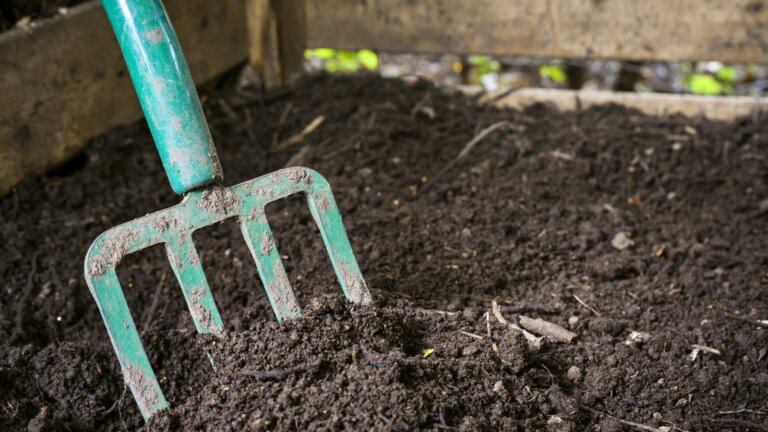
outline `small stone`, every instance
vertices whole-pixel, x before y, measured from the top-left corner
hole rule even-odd
[[[30,16],[24,16],[15,23],[16,27],[28,32],[29,31],[30,31],[33,24]]]
[[[51,423],[51,417],[48,412],[48,408],[43,406],[37,416],[30,420],[27,426],[27,431],[39,431],[50,430],[53,425]]]
[[[611,245],[618,250],[624,250],[634,245],[634,241],[630,238],[628,236],[625,232],[621,231],[615,235],[611,241]]]
[[[567,378],[572,381],[576,381],[580,379],[581,375],[581,369],[576,366],[572,366],[568,369],[567,374]]]
[[[310,300],[310,307],[314,310],[320,310],[323,306],[323,305],[320,299],[316,297]]]
[[[759,210],[762,211],[768,211],[768,199],[765,199],[761,201],[760,202],[758,205]]]
[[[551,415],[547,421],[548,426],[549,425],[556,425],[561,424],[563,423],[563,419],[561,417],[554,415],[552,417]]]
[[[472,345],[471,345],[464,347],[462,350],[462,356],[466,356],[464,357],[470,356],[474,354],[479,350],[476,346]]]
[[[568,318],[568,323],[571,328],[573,328],[577,325],[579,321],[579,317],[577,316],[572,316]]]
[[[504,389],[503,384],[503,383],[500,379],[499,381],[496,381],[493,387],[493,391],[497,393],[499,393]]]
[[[647,332],[631,331],[629,337],[624,341],[625,345],[630,345],[639,344],[647,342],[652,338],[651,334]]]

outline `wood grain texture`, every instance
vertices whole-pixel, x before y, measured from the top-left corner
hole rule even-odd
[[[418,0],[307,0],[307,42],[310,48],[327,47],[346,49],[366,48],[393,51],[449,53],[467,53],[545,57],[608,58],[635,60],[718,60],[728,62],[768,62],[768,0]]]
[[[267,88],[272,88],[287,84],[304,73],[304,52],[306,45],[306,31],[305,0],[245,0],[249,37],[249,53],[250,65],[260,74],[263,86]]]
[[[519,90],[505,95],[491,93],[479,99],[498,107],[521,109],[532,104],[541,103],[553,104],[558,110],[567,111],[587,108],[598,105],[615,104],[634,109],[651,116],[662,116],[678,114],[691,118],[700,116],[711,120],[732,121],[740,117],[768,111],[768,98],[730,97],[637,93],[590,90],[580,90],[538,89],[531,88]],[[465,90],[472,94],[472,90]]]
[[[262,85],[266,88],[272,88],[280,86],[282,82],[278,37],[277,22],[270,0],[245,0],[245,5],[248,33],[249,61],[251,66],[260,76]]]
[[[18,29],[0,34],[0,166],[0,196],[28,174],[42,171],[70,158],[83,149],[88,139],[112,127],[140,119],[142,114],[117,42],[99,2],[94,1],[71,9],[67,15],[41,21],[28,32]],[[165,4],[180,40],[194,80],[199,83],[209,80],[247,58],[247,38],[243,1],[239,0],[167,0]]]

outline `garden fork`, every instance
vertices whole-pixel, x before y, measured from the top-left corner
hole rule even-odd
[[[223,175],[198,97],[176,35],[160,0],[102,0],[103,6],[115,32],[165,170],[174,191],[184,196],[180,204],[120,225],[105,232],[96,239],[87,253],[84,266],[85,278],[102,316],[125,378],[145,420],[168,406],[141,341],[116,274],[116,266],[124,256],[157,244],[164,244],[171,264],[198,332],[217,334],[223,332],[223,325],[191,237],[194,231],[230,218],[236,218],[256,265],[274,313],[279,321],[299,317],[300,309],[290,285],[265,214],[265,205],[296,193],[306,194],[310,211],[317,224],[343,292],[352,303],[371,303],[371,297],[348,240],[329,184],[321,175],[310,169],[298,167],[284,169],[231,187],[220,187]]]

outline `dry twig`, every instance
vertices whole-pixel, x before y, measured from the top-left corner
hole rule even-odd
[[[738,419],[720,419],[708,418],[707,421],[714,424],[721,425],[721,427],[736,427],[740,430],[744,431],[753,430],[759,431],[768,432],[768,428],[767,428],[760,424],[744,420]]]
[[[506,320],[501,313],[498,303],[494,300],[492,300],[492,311],[495,317],[500,324],[504,325],[508,328],[522,333],[528,343],[530,349],[535,352],[539,351],[541,347],[541,338],[534,335],[522,328]]]
[[[589,305],[582,300],[577,295],[573,294],[574,299],[582,305],[591,311],[596,315],[599,317],[602,317],[602,314],[594,308]]]
[[[467,156],[477,145],[481,141],[494,131],[503,127],[509,127],[513,125],[506,121],[500,121],[489,126],[481,131],[466,144],[460,153],[425,184],[421,191],[425,191],[430,188],[433,184],[450,170],[459,162]]]
[[[455,317],[460,315],[460,313],[456,312],[452,312],[440,310],[433,309],[415,308],[413,309],[420,312],[435,314],[452,317]]]
[[[490,312],[486,311],[485,316],[486,323],[487,337],[489,338],[493,337],[492,336],[490,321]]]
[[[483,340],[484,338],[483,336],[477,335],[477,334],[461,330],[459,332],[464,335],[480,340]]]
[[[284,167],[286,168],[291,167],[304,165],[308,155],[310,151],[311,145],[305,145],[285,163]]]
[[[638,430],[649,432],[664,432],[663,429],[634,422],[629,421],[621,419],[610,414],[597,410],[585,405],[579,405],[584,409],[594,414],[598,415],[602,415],[613,419],[617,421],[621,424]]]
[[[311,133],[316,129],[324,122],[325,118],[323,115],[320,115],[311,122],[299,133],[292,136],[285,140],[280,142],[273,147],[277,150],[282,150],[293,146],[299,143],[303,142],[304,138]]]
[[[744,322],[760,327],[764,328],[768,328],[768,323],[766,323],[762,321],[754,320],[746,317],[728,313],[727,314],[726,312],[725,317],[729,319],[736,320]]]
[[[534,333],[545,337],[553,341],[558,342],[570,343],[577,335],[556,324],[539,318],[533,319],[520,315],[519,318],[520,326]]]
[[[749,409],[738,409],[740,410],[723,411],[719,411],[718,414],[725,415],[731,414],[735,414],[748,413],[758,415],[768,415],[768,413],[761,411]]]

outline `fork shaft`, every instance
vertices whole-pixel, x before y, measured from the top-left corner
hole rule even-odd
[[[171,185],[175,192],[181,194],[222,180],[223,174],[198,96],[177,37],[161,0],[102,0],[102,4],[111,23],[124,56],[137,94]]]

